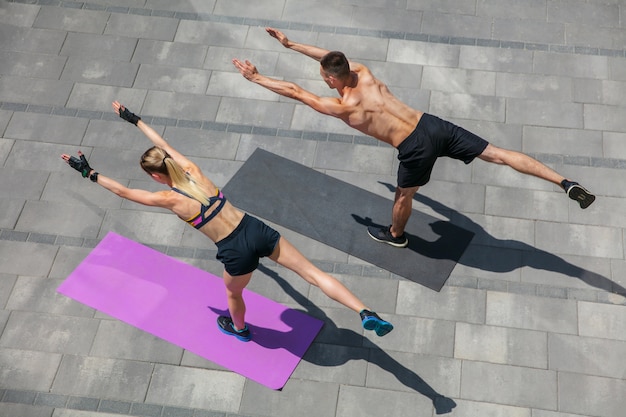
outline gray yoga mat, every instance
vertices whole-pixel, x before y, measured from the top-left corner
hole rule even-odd
[[[367,233],[367,225],[386,225],[390,223],[392,201],[261,149],[257,149],[249,158],[223,189],[224,194],[238,208],[316,240],[434,290],[440,291],[457,262],[473,238],[474,233],[447,222],[414,210],[406,228],[409,244],[407,248],[397,248],[372,240]]]

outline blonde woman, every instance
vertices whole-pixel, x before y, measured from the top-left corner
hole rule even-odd
[[[365,329],[374,331],[380,337],[393,330],[393,325],[382,319],[336,279],[317,268],[290,243],[275,230],[257,219],[235,208],[212,182],[202,172],[199,167],[177,151],[151,127],[115,100],[112,104],[114,110],[123,119],[137,126],[154,145],[141,156],[140,165],[151,178],[170,189],[156,192],[127,188],[118,182],[97,172],[91,168],[85,156],[79,150],[78,157],[63,154],[61,158],[87,178],[121,197],[144,205],[166,208],[211,239],[218,248],[217,258],[224,264],[223,280],[225,285],[230,316],[219,316],[217,320],[218,327],[223,333],[234,336],[241,341],[249,341],[252,335],[245,321],[246,306],[242,294],[259,262],[259,258],[265,256],[295,272],[309,283],[320,288],[325,295],[360,314],[362,325]]]

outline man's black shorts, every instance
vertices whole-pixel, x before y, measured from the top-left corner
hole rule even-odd
[[[398,157],[400,164],[398,170],[398,187],[405,188],[424,185],[429,181],[432,170],[438,157],[445,156],[461,160],[468,164],[483,152],[488,145],[487,141],[464,129],[449,122],[432,115],[424,113],[415,129],[397,148],[399,152]]]
[[[256,218],[245,214],[241,222],[230,235],[216,243],[218,250],[216,258],[222,262],[226,271],[233,276],[243,275],[254,271],[258,266],[260,257],[268,256],[272,254],[280,238],[280,234],[275,230]]]

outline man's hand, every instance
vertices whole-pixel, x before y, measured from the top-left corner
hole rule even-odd
[[[254,81],[253,78],[259,74],[255,66],[247,60],[243,62],[237,59],[233,59],[232,61],[234,65],[245,78],[250,81]]]
[[[280,31],[276,29],[268,27],[265,28],[269,35],[277,39],[284,47],[288,48],[290,44],[290,43],[287,37]]]

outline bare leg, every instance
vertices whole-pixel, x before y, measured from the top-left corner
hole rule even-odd
[[[243,290],[247,285],[251,279],[252,273],[238,276],[233,276],[224,270],[223,276],[226,289],[228,306],[231,317],[236,330],[241,330],[245,328],[245,318],[246,306],[242,294]]]
[[[393,237],[400,237],[404,232],[405,227],[412,212],[412,201],[415,194],[418,190],[419,186],[406,188],[397,187],[396,190],[394,203],[392,211],[392,225],[390,231]]]
[[[485,161],[508,166],[522,173],[535,176],[561,186],[561,183],[565,178],[544,164],[529,156],[520,152],[503,149],[489,144],[479,158]]]
[[[279,264],[295,272],[308,282],[320,288],[325,295],[332,299],[357,312],[367,308],[363,303],[338,280],[326,273],[322,271],[314,265],[295,248],[292,244],[282,237],[281,237],[274,251],[269,257]]]

